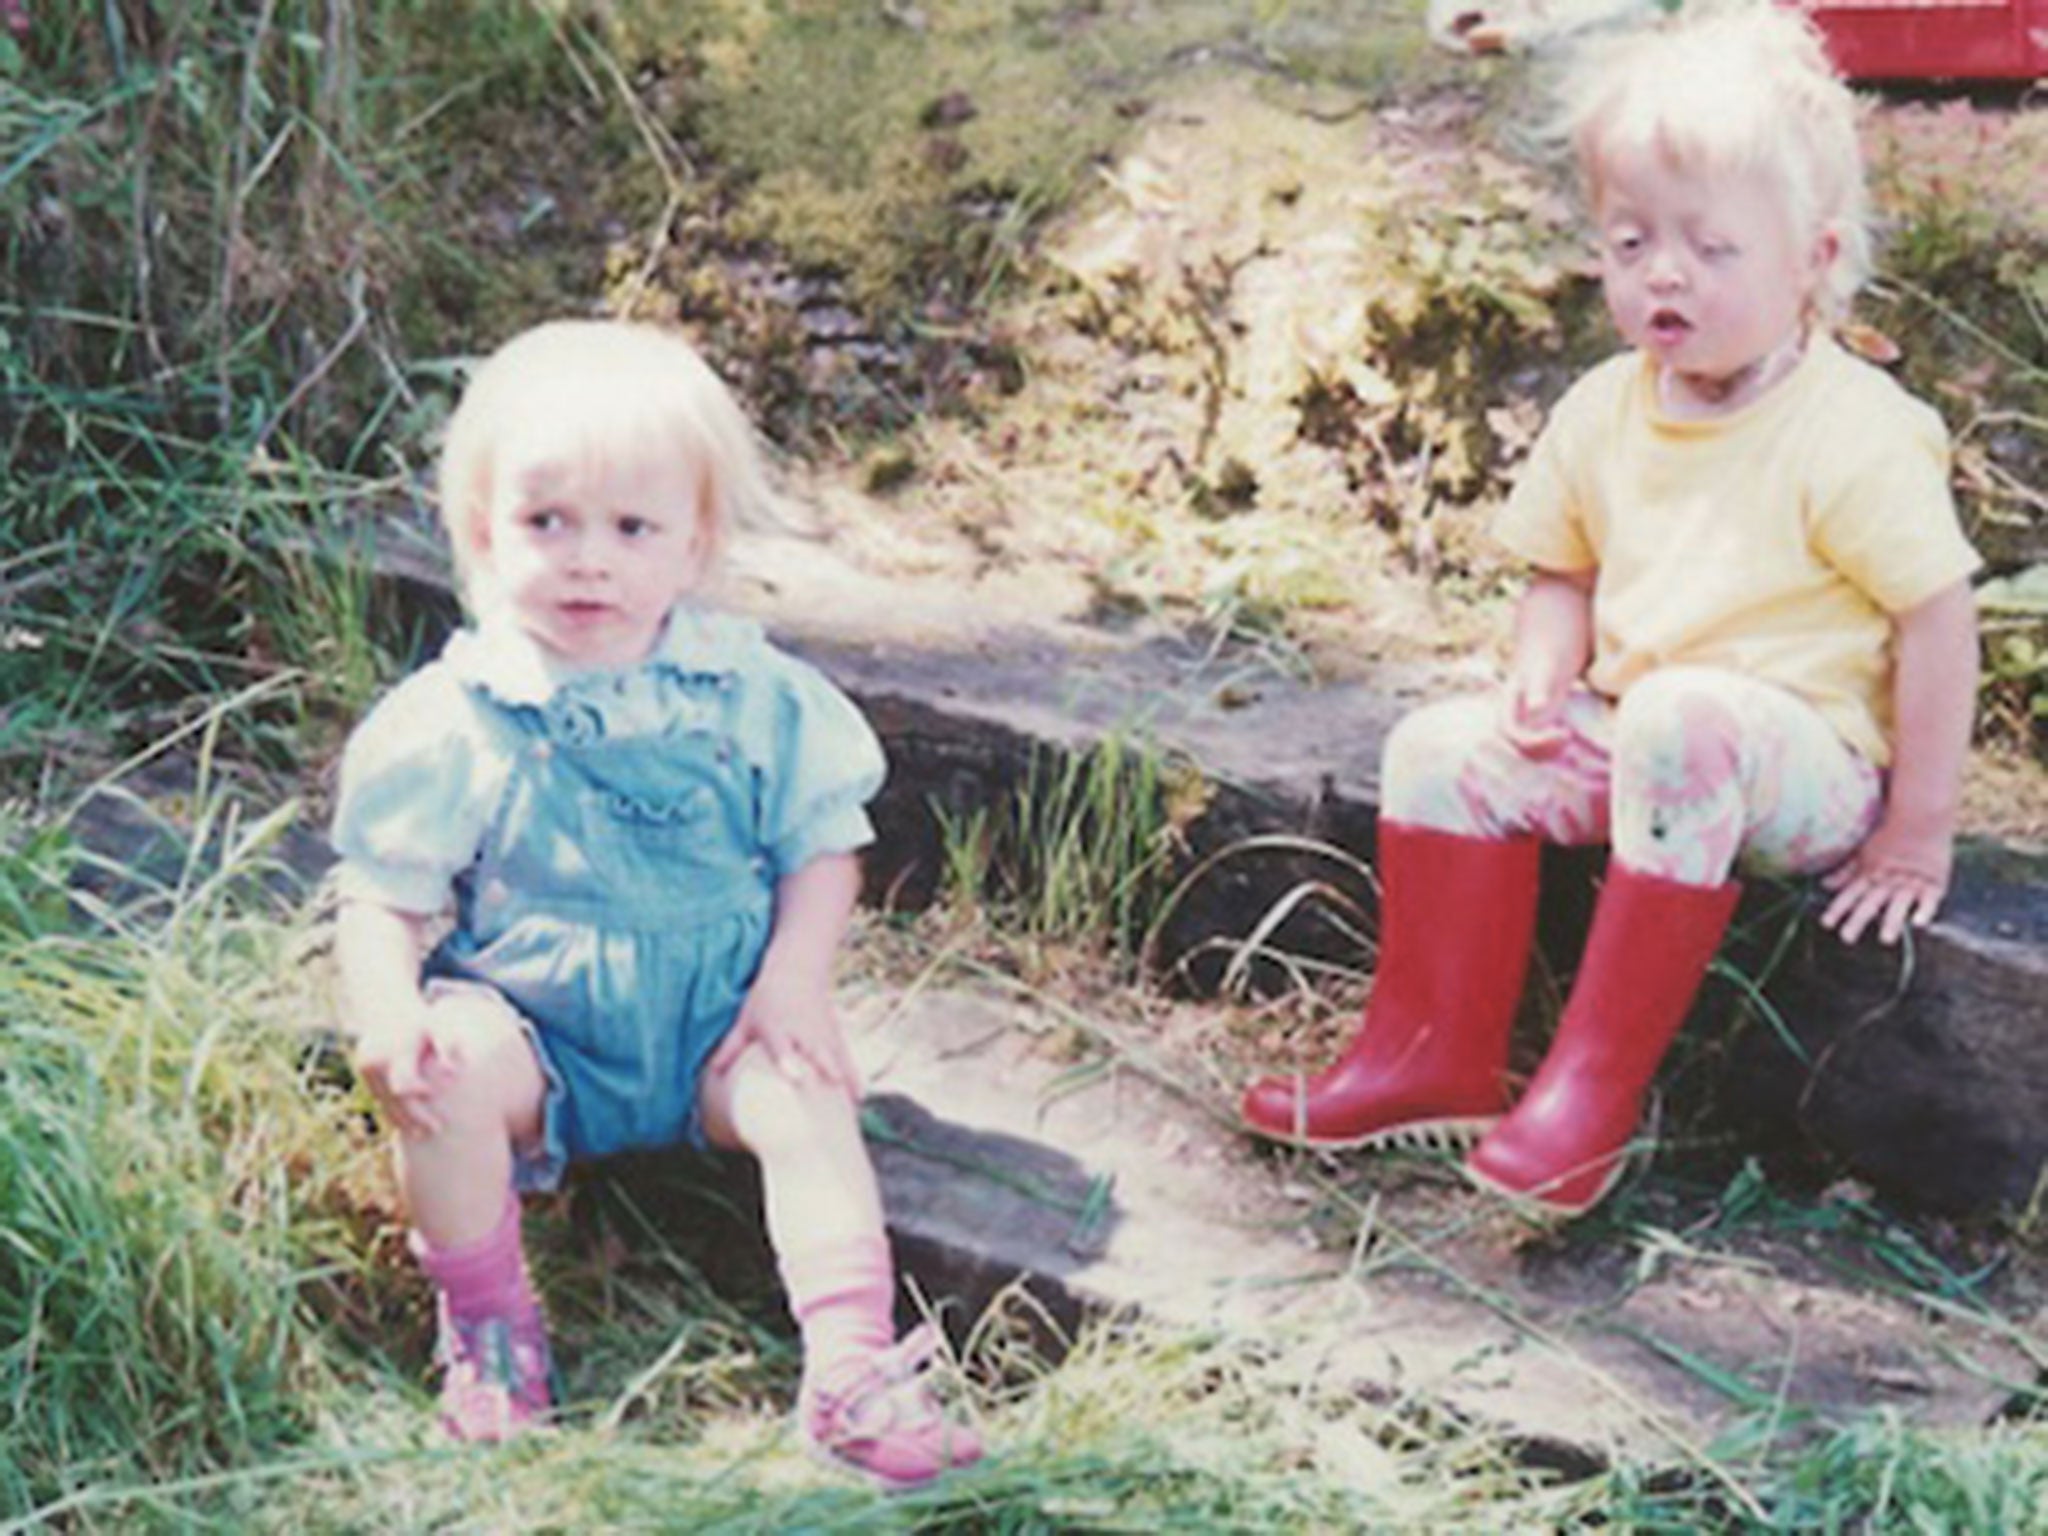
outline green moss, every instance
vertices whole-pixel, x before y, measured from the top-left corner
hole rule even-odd
[[[742,211],[747,228],[785,247],[797,261],[846,273],[864,303],[914,305],[936,292],[973,299],[1004,275],[1036,220],[1064,203],[1127,137],[1150,91],[1219,57],[1254,62],[1278,80],[1338,82],[1371,90],[1444,78],[1448,68],[1426,52],[1419,14],[1395,1],[1245,4],[1203,0],[1161,6],[974,0],[932,6],[843,5],[814,0],[718,0],[688,7],[702,67],[700,124],[705,144],[749,180]]]

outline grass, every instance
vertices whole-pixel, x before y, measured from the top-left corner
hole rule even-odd
[[[1087,1337],[1056,1374],[1018,1386],[998,1417],[1015,1445],[1000,1459],[933,1489],[889,1499],[809,1471],[794,1457],[782,1424],[766,1414],[728,1423],[696,1445],[653,1442],[629,1433],[566,1430],[508,1452],[454,1452],[408,1445],[372,1417],[348,1443],[308,1449],[232,1475],[107,1490],[76,1499],[61,1512],[86,1528],[153,1529],[206,1521],[239,1529],[327,1531],[415,1528],[475,1530],[652,1529],[704,1532],[827,1531],[1037,1532],[1184,1529],[1273,1533],[1314,1529],[1507,1530],[1510,1523],[1469,1519],[1472,1491],[1492,1480],[1518,1493],[1523,1527],[1571,1501],[1556,1499],[1454,1430],[1431,1430],[1346,1401],[1334,1384],[1303,1383],[1297,1365],[1239,1341],[1156,1337],[1141,1329],[1103,1328]]]
[[[944,873],[940,898],[963,910],[989,910],[999,926],[1037,942],[1099,941],[1132,960],[1160,912],[1176,857],[1176,834],[1170,802],[1172,787],[1187,774],[1172,769],[1156,751],[1114,734],[1084,753],[1035,753],[1012,797],[993,806],[954,812],[938,805]]]
[[[305,921],[269,892],[265,832],[242,833],[232,801],[202,795],[187,866],[99,904],[80,932],[15,930],[0,937],[0,1000],[9,1064],[0,1081],[0,1473],[0,1528],[276,1530],[658,1528],[702,1531],[1358,1528],[1383,1523],[1388,1510],[1461,1501],[1430,1469],[1448,1466],[1469,1482],[1497,1453],[1462,1436],[1423,1437],[1329,1383],[1301,1387],[1271,1357],[1268,1344],[1103,1325],[1054,1370],[1021,1351],[1000,1317],[985,1318],[967,1349],[984,1376],[973,1397],[1003,1452],[987,1469],[893,1501],[804,1470],[782,1419],[794,1358],[785,1338],[705,1284],[693,1258],[625,1192],[609,1194],[611,1238],[573,1237],[559,1203],[532,1223],[572,1394],[561,1432],[499,1452],[438,1445],[423,1396],[418,1285],[396,1253],[386,1173],[357,1098],[325,1069],[300,1027],[324,1014]]]
[[[260,631],[311,622],[304,596],[251,554],[254,529],[311,523],[375,496],[357,440],[389,391],[406,388],[398,353],[399,316],[368,298],[408,289],[392,236],[404,198],[404,114],[442,86],[418,80],[412,94],[382,90],[376,74],[429,24],[425,6],[284,1],[252,8],[198,1],[161,17],[141,7],[44,8],[23,65],[0,83],[0,194],[7,238],[0,254],[8,297],[0,364],[11,472],[0,502],[9,566],[8,621],[36,643],[0,657],[10,697],[42,700],[50,733],[79,733],[73,749],[145,739],[199,696],[229,692],[290,662],[266,653]],[[535,51],[497,33],[498,65]],[[360,702],[362,657],[344,675],[343,698]],[[338,634],[363,635],[355,612],[330,612]]]
[[[294,1003],[292,949],[304,932],[241,917],[234,887],[252,872],[261,838],[233,837],[227,863],[193,875],[160,920],[139,916],[161,893],[152,891],[130,907],[101,904],[103,931],[17,933],[0,942],[0,998],[8,1065],[0,1090],[0,1322],[6,1414],[0,1500],[19,1511],[59,1498],[82,1482],[171,1479],[266,1453],[303,1432],[305,1391],[349,1375],[346,1358],[325,1348],[306,1308],[326,1277],[355,1271],[338,1194],[372,1155],[360,1130],[351,1132],[337,1094],[316,1082],[297,1040],[277,1027]]]

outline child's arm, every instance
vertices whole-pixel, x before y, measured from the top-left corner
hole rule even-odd
[[[420,989],[421,964],[427,949],[427,918],[361,899],[343,901],[337,921],[336,949],[344,1019],[355,1041],[354,1066],[371,1092],[399,1129],[417,1135],[435,1135],[440,1125],[429,1104],[430,1094],[453,1064],[435,1046]]]
[[[777,1070],[796,1081],[815,1077],[855,1094],[859,1078],[841,1033],[831,993],[831,968],[858,898],[861,881],[858,859],[851,852],[819,855],[779,880],[772,933],[762,964],[733,1028],[709,1060],[710,1071],[726,1072],[757,1043]]]
[[[1955,821],[1975,702],[1979,655],[1974,598],[1967,581],[1957,581],[1895,619],[1896,662],[1893,690],[1895,750],[1883,814],[1868,840],[1825,882],[1836,892],[1820,921],[1853,943],[1874,920],[1883,943],[1895,943],[1909,923],[1923,927],[1936,912],[1949,884]]]
[[[1529,757],[1544,757],[1557,750],[1564,740],[1563,702],[1591,659],[1593,638],[1592,597],[1596,571],[1590,570],[1571,572],[1537,570],[1517,609],[1514,646],[1501,722],[1502,732],[1515,748]]]

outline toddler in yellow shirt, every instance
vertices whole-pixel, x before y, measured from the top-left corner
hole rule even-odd
[[[1829,336],[1868,267],[1865,197],[1853,102],[1803,16],[1776,5],[1712,9],[1604,44],[1571,74],[1563,115],[1595,218],[1605,299],[1629,350],[1588,372],[1559,402],[1498,522],[1499,538],[1534,568],[1519,609],[1509,678],[1499,694],[1425,706],[1399,723],[1385,747],[1378,851],[1384,902],[1379,970],[1363,1023],[1338,1061],[1319,1075],[1264,1078],[1246,1091],[1244,1123],[1262,1137],[1325,1148],[1477,1136],[1465,1168],[1475,1180],[1545,1214],[1578,1215],[1605,1197],[1621,1173],[1649,1084],[1719,944],[1745,874],[1823,873],[1833,893],[1821,920],[1851,943],[1870,927],[1887,943],[1931,918],[1945,893],[1979,660],[1969,576],[1977,565],[1948,492],[1948,439],[1936,413]],[[1514,1100],[1506,1078],[1508,1043],[1533,933],[1540,842],[1612,846],[1586,949],[1554,1041],[1533,1082]]]

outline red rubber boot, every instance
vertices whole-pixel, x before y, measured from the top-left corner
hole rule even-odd
[[[1338,1060],[1318,1076],[1269,1076],[1250,1085],[1241,1103],[1245,1127],[1262,1137],[1308,1148],[1356,1148],[1405,1141],[1468,1141],[1490,1127],[1508,1108],[1506,1073],[1509,1037],[1523,985],[1536,911],[1540,846],[1535,838],[1482,839],[1382,821],[1377,832],[1382,904],[1379,967],[1361,1025]]]
[[[1647,1086],[1685,1018],[1737,902],[1739,882],[1703,888],[1640,873],[1612,863],[1599,896],[1584,956],[1552,1045],[1535,1078],[1514,1109],[1476,1147],[1464,1166],[1475,1182],[1548,1215],[1577,1216],[1597,1205],[1620,1178],[1640,1120]]]

